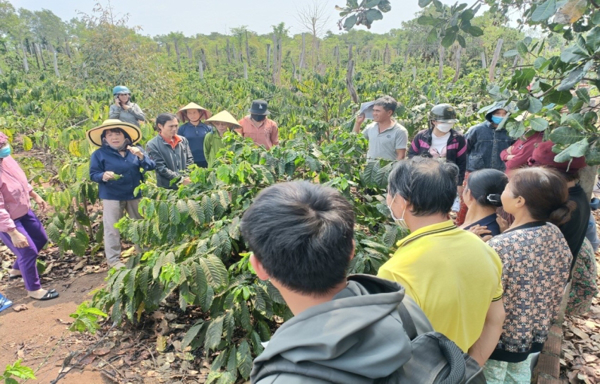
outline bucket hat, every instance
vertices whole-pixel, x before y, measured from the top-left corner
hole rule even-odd
[[[126,132],[131,139],[133,145],[141,140],[141,130],[137,126],[121,121],[117,119],[107,119],[99,126],[91,129],[86,132],[86,135],[89,141],[94,145],[100,147],[102,146],[102,135],[105,130],[110,129],[119,128]]]
[[[271,112],[268,111],[268,105],[267,101],[263,100],[254,100],[249,111],[250,114],[263,115],[267,115]]]

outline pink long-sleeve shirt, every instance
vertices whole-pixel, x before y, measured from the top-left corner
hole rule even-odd
[[[543,132],[537,132],[525,140],[521,138],[512,145],[512,155],[514,156],[511,160],[507,160],[509,155],[506,149],[502,151],[500,156],[506,165],[506,173],[512,172],[512,171],[527,165],[528,161],[538,144],[542,142],[544,134]]]
[[[3,159],[0,165],[0,232],[7,232],[15,228],[14,220],[19,218],[27,214],[31,206],[29,195],[33,188],[28,182],[26,175],[15,160],[10,156]]]

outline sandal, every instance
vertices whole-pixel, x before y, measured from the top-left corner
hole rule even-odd
[[[15,279],[22,278],[22,275],[9,275],[9,280],[13,280]]]
[[[13,302],[1,294],[0,295],[0,312],[12,306]]]
[[[53,290],[48,290],[48,292],[42,297],[38,299],[35,298],[30,296],[31,298],[42,301],[50,300],[59,297],[58,291],[57,293],[55,289],[51,289]]]

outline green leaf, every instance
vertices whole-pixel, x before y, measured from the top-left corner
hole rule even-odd
[[[244,379],[248,380],[252,369],[252,356],[249,343],[244,339],[240,344],[237,353],[237,367],[241,375]]]
[[[431,16],[427,15],[422,15],[417,19],[417,23],[421,25],[437,26],[440,22],[440,20]]]
[[[205,223],[205,219],[204,212],[202,208],[198,202],[194,200],[188,200],[187,205],[188,205],[190,217],[194,220],[195,223],[199,224],[203,224]]]
[[[482,36],[484,33],[483,29],[482,29],[479,27],[475,26],[471,26],[467,31],[471,36],[478,37]]]
[[[358,19],[358,16],[355,14],[346,18],[344,22],[344,28],[347,32],[348,31],[354,27]]]
[[[591,20],[592,23],[596,25],[600,25],[600,11],[596,11],[592,16],[590,20]]]
[[[530,124],[530,127],[534,130],[539,132],[543,131],[547,129],[549,125],[548,121],[542,118],[537,117],[529,120]]]
[[[503,55],[504,58],[510,58],[515,56],[518,55],[518,51],[515,49],[510,50],[506,51]]]
[[[585,136],[580,132],[578,130],[568,126],[560,126],[560,127],[553,129],[550,134],[549,138],[552,142],[556,144],[567,145],[573,144],[583,139]]]
[[[182,340],[181,348],[184,349],[194,340],[204,325],[204,320],[200,320],[194,324],[187,332]]]
[[[582,100],[586,103],[589,104],[590,102],[590,97],[589,92],[587,88],[580,88],[576,90],[576,94],[578,98]]]
[[[382,20],[383,18],[383,16],[381,12],[377,9],[371,9],[367,11],[366,10],[365,15],[366,17],[369,22],[372,22],[378,20]]]
[[[528,97],[529,101],[529,107],[527,108],[528,112],[532,113],[533,114],[538,113],[543,107],[542,101],[535,97],[531,96]]]
[[[530,106],[530,101],[529,97],[526,98],[521,100],[517,102],[517,108],[520,110],[528,110]]]
[[[424,8],[428,6],[432,1],[433,0],[420,0],[418,1],[419,7]]]
[[[447,28],[446,33],[441,42],[442,46],[446,48],[450,47],[454,42],[456,39],[456,32],[448,30]]]
[[[574,45],[565,49],[561,51],[560,60],[566,63],[575,63],[580,61],[589,57],[589,54],[576,45]]]
[[[519,56],[520,56],[524,59],[526,59],[529,53],[527,46],[522,42],[518,42],[517,45],[517,49]]]
[[[458,35],[457,38],[457,40],[462,48],[466,48],[466,42],[463,36],[462,35]]]
[[[554,162],[561,163],[566,162],[571,160],[571,158],[580,157],[585,156],[586,152],[588,151],[589,145],[587,138],[585,138],[575,143],[570,145],[564,150],[554,157]]]
[[[567,91],[571,89],[575,85],[581,81],[585,74],[583,67],[578,67],[571,71],[565,79],[563,79],[559,86],[556,89],[559,91]]]
[[[221,337],[223,330],[223,326],[224,316],[219,316],[211,321],[209,325],[206,333],[204,347],[208,350],[213,350],[217,349],[221,341]]]
[[[548,20],[552,16],[556,13],[557,9],[556,0],[546,0],[545,2],[537,6],[530,18],[531,21],[536,22],[540,22]]]
[[[367,0],[365,4],[362,6],[365,8],[372,8],[376,6],[380,3],[381,0]]]
[[[573,97],[569,91],[554,91],[550,93],[544,98],[544,103],[552,103],[556,104],[561,105],[567,104],[572,98]]]
[[[389,0],[381,0],[377,6],[380,11],[384,13],[386,13],[390,11],[392,9],[391,4]]]

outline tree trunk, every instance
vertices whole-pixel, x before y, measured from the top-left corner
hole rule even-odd
[[[453,79],[454,84],[455,83],[457,82],[460,75],[461,63],[461,56],[462,48],[459,44],[456,49],[456,68],[455,75]]]
[[[29,67],[27,57],[27,53],[25,47],[23,43],[21,43],[21,47],[23,55],[23,67],[25,72],[28,73],[29,71]]]
[[[188,58],[190,61],[190,63],[193,59],[193,56],[191,48],[186,43],[186,46],[188,54]]]
[[[278,42],[278,62],[277,79],[277,83],[279,86],[281,77],[282,62],[283,53],[282,55],[283,50],[282,47],[282,42],[283,38],[281,37],[279,37]]]
[[[209,69],[209,63],[207,61],[205,52],[203,48],[200,49],[201,60],[203,64],[203,68],[205,69]]]
[[[413,66],[412,69],[413,78],[413,82],[417,81],[416,80],[417,74],[417,70],[416,66]]]
[[[245,35],[246,39],[245,43],[246,53],[246,57],[248,65],[250,65],[251,64],[250,59],[249,41],[248,38],[248,33],[247,30]]]
[[[245,61],[244,63],[244,79],[247,80],[248,78],[248,65]]]
[[[67,38],[64,39],[65,47],[65,51],[68,57],[71,58],[71,54],[70,49]]]
[[[340,64],[340,51],[339,46],[336,46],[334,50],[334,55],[336,59],[336,67],[339,68]]]
[[[178,69],[181,70],[181,65],[180,54],[178,42],[177,40],[174,40],[174,46],[177,58]]]
[[[489,70],[489,81],[494,83],[496,65],[500,56],[503,40],[504,39],[500,38],[497,43]]]
[[[218,46],[219,45],[215,46],[216,60],[218,65],[219,63],[220,65],[220,55]]]
[[[271,61],[271,45],[269,44],[267,44],[267,71],[270,71]]]
[[[591,198],[592,194],[598,169],[598,166],[587,166],[580,171],[580,184],[589,200]]]
[[[53,64],[56,77],[60,77],[59,68],[58,70],[57,55],[57,51],[52,46],[53,56]]]
[[[298,69],[298,81],[302,81],[302,70],[305,66],[305,35],[303,32],[302,37],[302,48],[299,60]]]
[[[199,65],[199,76],[202,81],[204,78],[204,66],[202,61],[200,58],[199,62],[198,67]]]
[[[349,45],[348,54],[348,59],[349,61],[353,59],[353,48],[352,44]]]
[[[227,46],[226,44],[227,61],[230,65],[231,63],[231,51],[230,46],[229,39],[226,40]]]
[[[168,56],[169,58],[171,55],[171,45],[169,43],[165,43],[166,48]]]
[[[482,51],[481,54],[481,58],[482,68],[485,69],[486,69],[487,65],[486,56],[484,51]]]
[[[346,80],[346,84],[349,92],[352,99],[355,104],[359,104],[359,99],[353,83],[354,69],[354,62],[351,58],[348,62],[348,66]],[[350,49],[350,57],[351,55],[351,47]]]
[[[445,59],[445,49],[444,47],[440,45],[439,52],[439,62],[438,79],[441,80],[443,79],[444,57]]]
[[[39,53],[43,66],[44,70],[46,70],[47,69],[45,61],[43,54],[43,50],[40,44],[36,44],[36,48]]]
[[[273,42],[273,69],[272,74],[274,83],[277,84],[277,71],[278,67],[277,63],[278,59],[278,45],[277,47],[278,42],[277,37],[274,32],[272,36]]]

